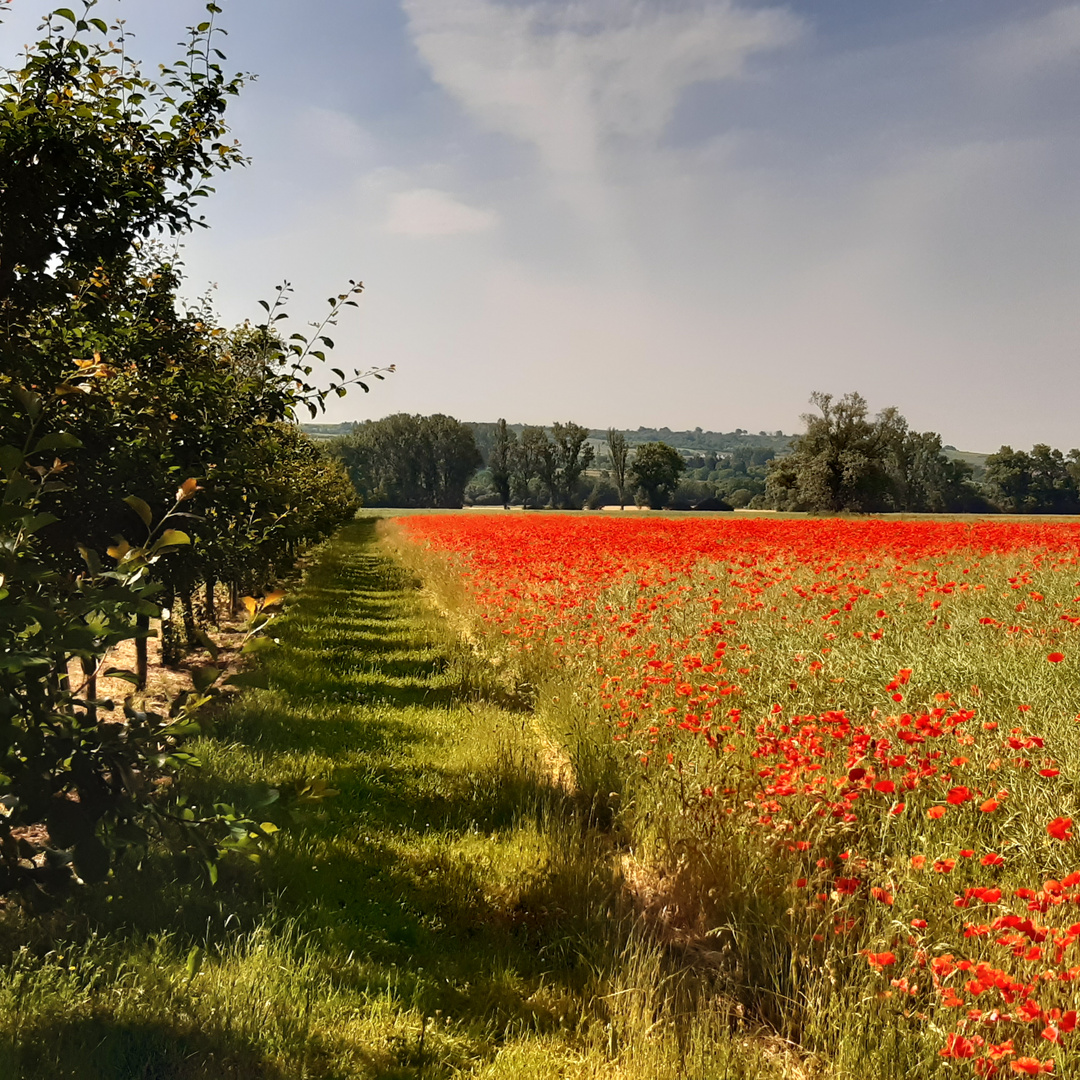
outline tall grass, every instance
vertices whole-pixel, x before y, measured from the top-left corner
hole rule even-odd
[[[268,690],[249,692],[223,712],[199,747],[201,794],[260,807],[259,817],[281,827],[258,863],[224,864],[216,888],[154,851],[48,914],[7,907],[0,916],[0,1077],[22,1080],[419,1077],[748,1077],[789,1075],[797,1062],[782,1045],[759,1041],[748,1024],[711,992],[711,973],[687,974],[665,949],[640,934],[620,886],[618,853],[606,825],[558,784],[539,748],[528,702],[470,650],[451,646],[446,629],[422,604],[414,579],[375,548],[371,520],[350,526],[324,548],[274,630],[282,647],[267,655]]]

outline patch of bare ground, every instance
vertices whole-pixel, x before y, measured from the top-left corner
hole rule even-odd
[[[124,679],[99,677],[97,683],[98,718],[107,722],[124,722],[123,705],[130,695],[130,706],[140,711],[166,713],[172,701],[181,693],[193,689],[192,671],[212,665],[222,672],[219,684],[242,669],[244,660],[240,652],[246,633],[246,615],[238,616],[223,611],[219,608],[216,625],[207,625],[202,628],[218,650],[216,660],[207,649],[201,647],[187,653],[174,669],[161,664],[160,620],[151,620],[151,636],[147,644],[148,674],[146,688],[138,689]],[[119,670],[134,673],[136,669],[136,649],[134,640],[127,640],[112,648],[104,658],[101,670]],[[86,698],[86,677],[77,661],[69,665],[69,681],[78,696]],[[111,709],[104,703],[112,702]]]

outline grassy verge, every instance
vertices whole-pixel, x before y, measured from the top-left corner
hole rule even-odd
[[[354,523],[327,546],[277,626],[282,645],[266,662],[271,688],[244,695],[197,750],[205,763],[198,784],[221,797],[252,801],[274,788],[282,797],[262,812],[282,828],[258,868],[247,863],[225,870],[216,886],[177,875],[173,864],[150,854],[140,874],[132,866],[47,917],[7,910],[0,926],[0,1078],[123,1078],[572,1077],[726,1077],[783,1075],[787,1059],[741,1033],[729,1011],[711,1001],[708,973],[683,970],[636,934],[633,914],[624,909],[610,836],[589,826],[578,806],[548,779],[527,714],[486,699],[424,611],[409,577],[379,552],[369,520]]]

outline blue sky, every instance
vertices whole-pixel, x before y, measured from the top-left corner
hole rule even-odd
[[[1080,4],[1047,0],[792,0],[788,4],[695,0],[222,0],[228,66],[259,74],[229,114],[252,165],[220,179],[205,212],[212,228],[189,239],[185,255],[192,295],[214,281],[219,312],[229,322],[259,314],[256,302],[284,278],[295,284],[294,317],[315,318],[349,277],[365,281],[365,297],[336,332],[338,363],[398,366],[386,382],[333,404],[330,420],[408,411],[540,423],[569,418],[593,425],[797,431],[811,391],[860,391],[876,409],[896,404],[914,425],[965,449],[1080,445],[1080,122]],[[201,18],[202,4],[185,0],[100,0],[98,15],[126,17],[135,55],[152,62],[169,58],[184,26]],[[0,35],[5,61],[31,35],[40,0],[13,0]]]

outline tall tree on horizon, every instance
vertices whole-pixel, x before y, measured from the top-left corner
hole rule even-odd
[[[607,443],[612,462],[612,474],[618,491],[620,503],[620,509],[625,509],[626,498],[625,493],[628,468],[628,454],[629,450],[624,433],[609,427],[607,434]]]
[[[492,482],[505,508],[510,505],[511,485],[514,464],[514,458],[518,443],[517,437],[514,431],[508,427],[505,418],[500,418],[497,422],[488,462],[488,467],[491,474]]]

